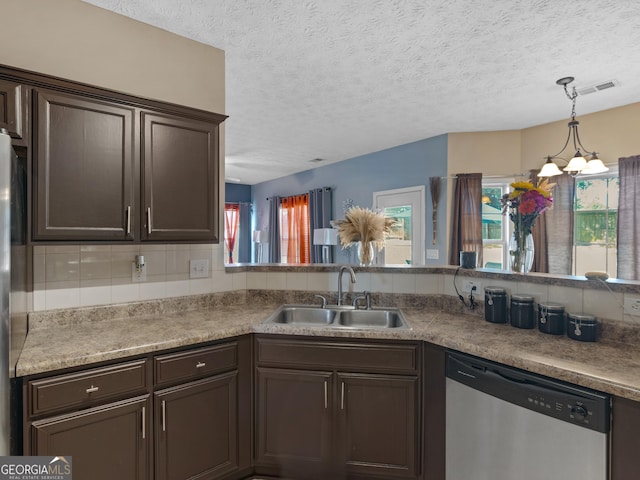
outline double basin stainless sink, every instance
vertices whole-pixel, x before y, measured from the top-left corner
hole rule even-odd
[[[331,306],[323,307],[307,305],[283,305],[270,317],[263,323],[268,324],[277,324],[308,327],[313,326],[343,329],[411,329],[399,309],[395,308],[356,309],[348,306]]]

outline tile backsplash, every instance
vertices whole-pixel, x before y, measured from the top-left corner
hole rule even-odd
[[[245,274],[225,274],[222,245],[198,244],[170,244],[166,245],[82,245],[36,246],[33,253],[34,307],[35,311],[121,303],[186,295],[226,291],[245,288]],[[207,259],[209,263],[209,274],[207,278],[190,279],[189,260]],[[144,255],[146,267],[146,282],[132,282],[132,265],[136,255]]]

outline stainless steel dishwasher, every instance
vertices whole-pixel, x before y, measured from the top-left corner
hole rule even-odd
[[[610,397],[602,393],[568,384],[485,360],[450,351],[447,355],[446,371],[446,480],[606,480],[608,476],[608,435],[610,424]]]

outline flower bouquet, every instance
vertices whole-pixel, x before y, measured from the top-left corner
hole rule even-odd
[[[547,179],[543,179],[535,188],[531,182],[523,181],[510,183],[512,191],[502,196],[500,201],[503,208],[503,214],[508,213],[511,220],[514,224],[513,234],[509,249],[511,269],[516,272],[527,273],[531,268],[533,261],[533,241],[531,233],[536,220],[543,212],[552,206],[553,200],[551,196],[551,190],[555,184],[550,184]]]
[[[385,234],[389,233],[396,222],[394,219],[386,217],[379,213],[374,212],[369,209],[354,206],[345,212],[345,219],[332,221],[332,225],[337,229],[340,242],[343,247],[348,247],[354,244],[358,245],[360,265],[371,265],[374,255],[374,248],[379,251],[385,246]]]

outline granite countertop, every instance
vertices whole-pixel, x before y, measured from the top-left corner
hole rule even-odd
[[[17,365],[16,376],[24,376],[80,366],[252,333],[264,333],[332,337],[375,339],[421,340],[533,372],[634,400],[640,402],[640,349],[637,344],[606,341],[591,343],[578,342],[563,336],[548,335],[535,330],[522,330],[506,324],[487,323],[481,316],[449,313],[441,308],[425,307],[401,308],[411,326],[411,330],[347,330],[328,327],[301,327],[262,323],[279,307],[277,303],[226,305],[172,313],[161,312],[111,320],[79,322],[62,322],[39,326],[30,330]]]

